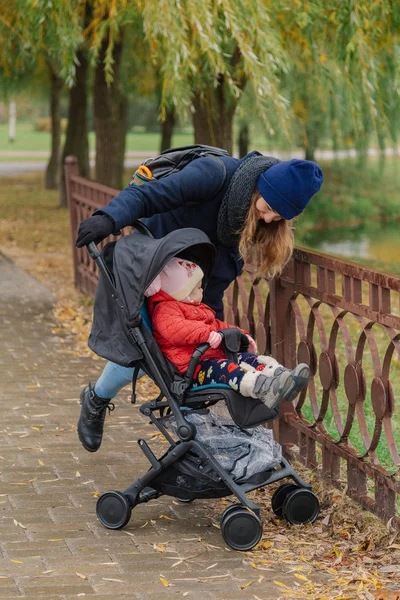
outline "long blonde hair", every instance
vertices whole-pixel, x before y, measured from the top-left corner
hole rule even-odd
[[[256,189],[253,193],[248,213],[245,221],[243,227],[240,232],[239,249],[239,253],[244,260],[249,260],[255,267],[257,276],[263,276],[269,279],[279,275],[285,265],[290,259],[293,252],[294,244],[294,240],[292,222],[283,219],[266,223],[259,218],[259,214],[256,208],[256,203],[260,196],[259,192]]]

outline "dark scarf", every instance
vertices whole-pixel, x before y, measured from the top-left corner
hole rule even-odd
[[[257,180],[261,173],[267,170],[274,165],[280,162],[278,159],[271,157],[266,157],[258,153],[244,160],[234,173],[231,179],[227,190],[222,201],[218,215],[217,232],[218,241],[228,248],[237,248],[239,243],[240,233],[247,215],[250,205],[252,195],[255,189]]]

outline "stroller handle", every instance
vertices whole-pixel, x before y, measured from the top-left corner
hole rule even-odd
[[[87,245],[87,247],[89,254],[93,260],[95,260],[100,256],[101,256],[99,249],[97,247],[95,242],[93,241]]]
[[[104,276],[112,288],[113,292],[113,296],[119,303],[119,300],[116,295],[115,285],[114,282],[113,277],[102,255],[95,242],[93,241],[86,246],[90,256],[95,262],[98,267],[100,271]]]
[[[210,343],[205,342],[197,346],[191,357],[188,368],[184,376],[185,382],[187,384],[187,388],[191,388],[193,381],[194,373],[198,365],[201,358],[206,351],[210,348]]]

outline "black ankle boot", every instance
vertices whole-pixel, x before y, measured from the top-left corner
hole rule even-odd
[[[93,386],[90,384],[82,391],[80,396],[81,406],[81,412],[77,427],[78,435],[83,447],[90,452],[96,452],[100,447],[102,440],[105,418],[107,409],[111,412],[114,408],[114,404],[108,399],[100,398],[95,392]]]

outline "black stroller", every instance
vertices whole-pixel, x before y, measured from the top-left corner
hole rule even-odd
[[[275,419],[279,411],[269,409],[261,401],[244,397],[230,387],[221,384],[192,387],[194,372],[203,354],[210,346],[206,343],[200,344],[194,352],[186,373],[183,377],[162,354],[151,333],[151,325],[145,302],[144,292],[170,259],[176,256],[195,262],[201,266],[206,284],[214,264],[215,249],[205,234],[199,230],[191,228],[177,230],[160,239],[154,239],[143,223],[137,222],[134,233],[107,245],[101,254],[94,243],[89,244],[88,250],[100,269],[100,278],[95,299],[93,326],[88,345],[99,355],[125,367],[134,367],[132,402],[135,402],[135,383],[139,368],[148,374],[160,389],[159,397],[141,405],[140,409],[166,438],[170,445],[166,453],[158,459],[143,438],[137,442],[152,467],[124,491],[109,491],[99,497],[96,509],[100,522],[109,529],[123,528],[130,519],[132,509],[139,504],[166,494],[188,503],[197,498],[216,498],[235,495],[239,502],[228,507],[221,517],[221,530],[225,542],[235,550],[251,550],[262,537],[262,525],[259,508],[245,496],[247,492],[288,477],[295,482],[282,484],[273,495],[272,506],[275,513],[293,523],[311,523],[318,517],[319,505],[317,497],[281,455],[275,465],[239,479],[222,466],[212,451],[196,437],[196,420],[188,416],[205,413],[221,401],[226,403],[234,428],[250,436],[257,426]],[[239,331],[233,328],[224,331],[224,346],[227,357],[237,361],[237,353],[246,349],[249,340]],[[174,438],[165,420],[167,415],[174,423]]]

